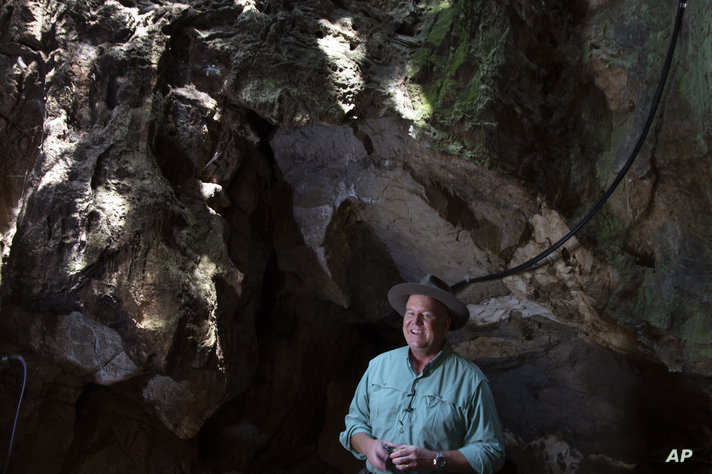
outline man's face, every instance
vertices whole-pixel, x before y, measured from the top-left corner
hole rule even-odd
[[[403,332],[408,346],[415,352],[434,355],[442,349],[446,334],[451,324],[451,319],[447,307],[439,301],[424,295],[411,295],[407,302],[403,322]]]

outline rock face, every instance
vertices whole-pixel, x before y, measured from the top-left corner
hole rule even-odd
[[[544,251],[576,225],[598,199],[632,151],[647,114],[672,31],[675,4],[661,1],[441,2],[387,0],[225,1],[152,2],[148,0],[39,2],[18,0],[0,5],[0,150],[0,355],[22,354],[29,375],[8,472],[357,472],[360,464],[337,444],[348,402],[369,358],[403,343],[399,322],[384,298],[390,285],[434,273],[453,283],[515,267]],[[701,3],[690,3],[655,123],[627,177],[593,220],[559,250],[527,272],[464,287],[458,294],[471,310],[469,324],[449,337],[458,352],[478,363],[490,379],[507,436],[508,472],[651,472],[663,468],[671,449],[694,449],[686,465],[693,473],[710,463],[712,347],[709,294],[711,278],[710,147],[712,140],[712,21]],[[0,373],[0,419],[13,420],[22,380],[14,365]]]

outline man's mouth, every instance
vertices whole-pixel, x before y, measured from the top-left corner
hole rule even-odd
[[[411,329],[410,332],[415,335],[419,335],[423,334],[423,331],[414,329]]]

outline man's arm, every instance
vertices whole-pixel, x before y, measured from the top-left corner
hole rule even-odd
[[[500,422],[489,383],[485,379],[477,386],[473,398],[473,409],[470,426],[465,437],[465,444],[457,450],[464,456],[475,472],[486,474],[497,472],[505,462],[505,452],[504,441]]]
[[[365,446],[356,446],[353,441],[363,438],[358,435],[364,435],[372,439],[371,434],[370,410],[369,405],[368,383],[369,371],[367,370],[362,377],[356,389],[355,394],[350,405],[348,413],[345,418],[345,430],[341,432],[339,438],[342,445],[359,459],[366,459]]]

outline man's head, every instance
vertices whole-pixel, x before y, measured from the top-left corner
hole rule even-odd
[[[453,330],[461,328],[469,318],[469,312],[466,306],[454,296],[450,287],[438,277],[429,274],[424,277],[420,283],[405,283],[396,285],[389,290],[388,295],[388,299],[392,307],[400,314],[405,316],[407,303],[411,295],[420,295],[429,297],[433,299],[447,310],[451,319],[449,329]]]

